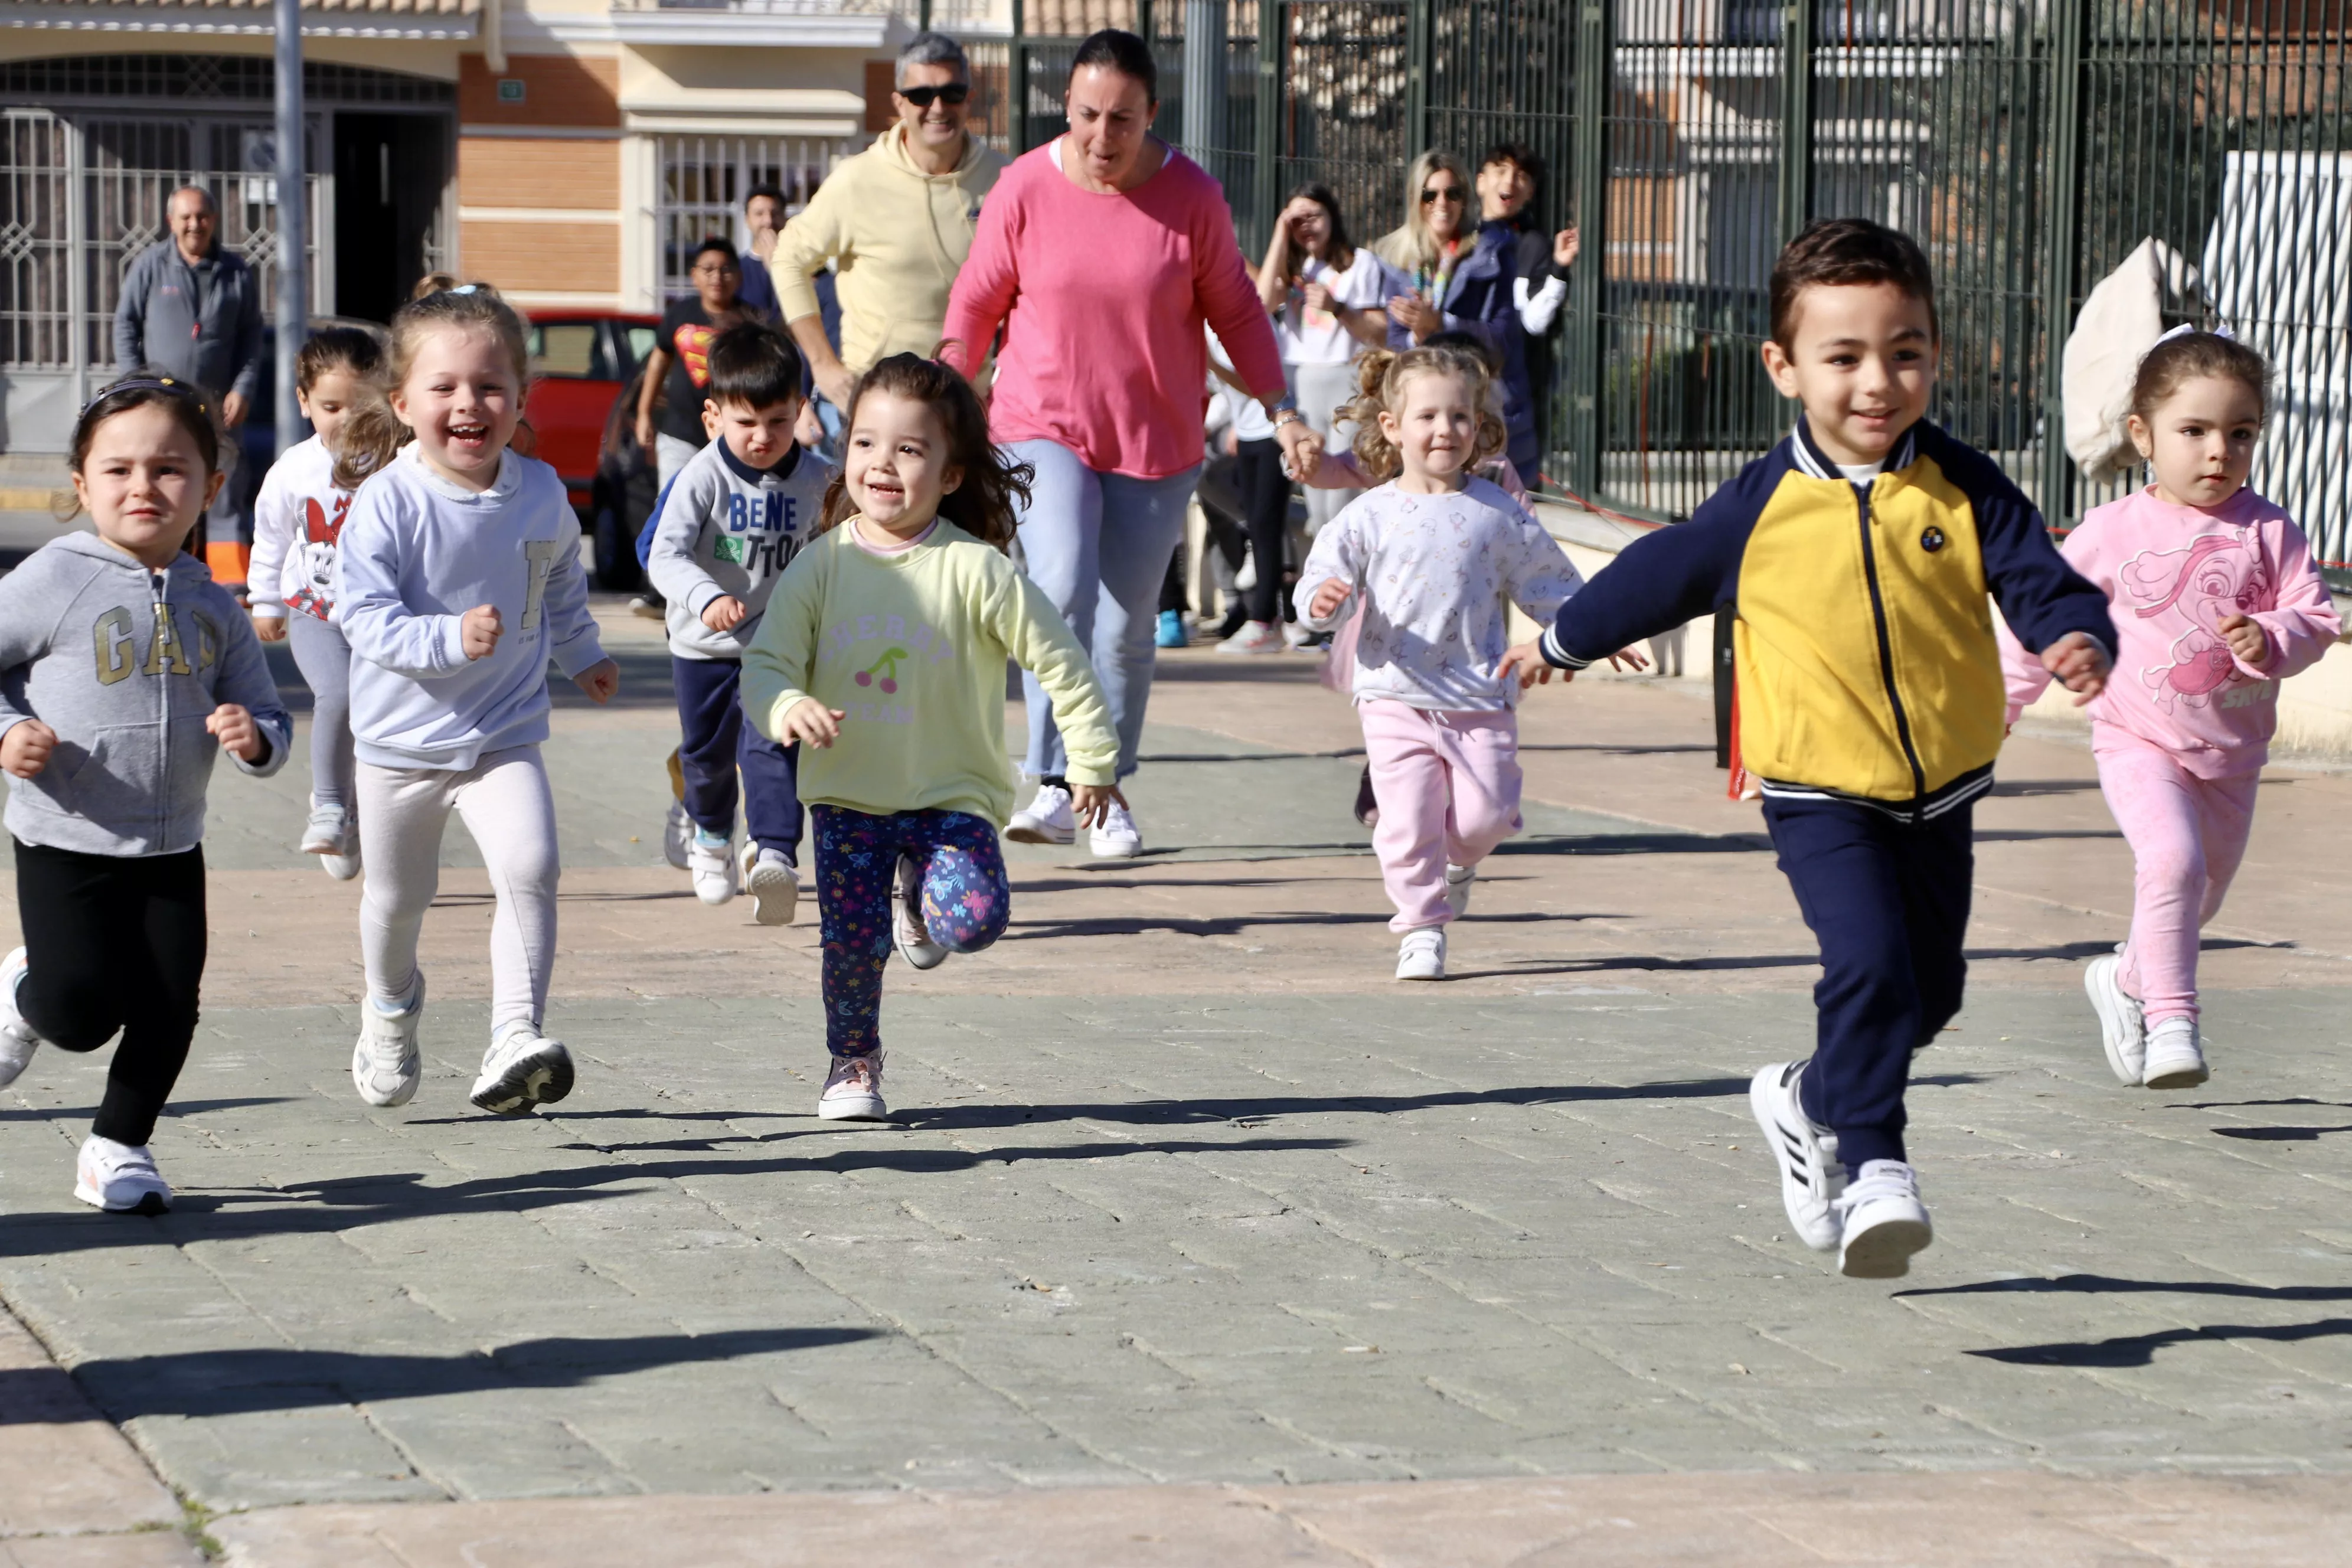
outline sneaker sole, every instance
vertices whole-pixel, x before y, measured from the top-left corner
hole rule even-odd
[[[2142,1083],[2142,1073],[2130,1069],[2123,1051],[2123,1042],[2129,1033],[2127,1017],[2117,1012],[2105,986],[2100,984],[2100,975],[2112,970],[2102,970],[2101,965],[2114,966],[2118,962],[2110,956],[2094,960],[2084,972],[2084,991],[2100,1023],[2103,1047],[2112,1070],[2121,1083],[2137,1088]]]
[[[74,1197],[103,1213],[134,1215],[148,1217],[156,1217],[167,1214],[170,1208],[169,1196],[150,1191],[142,1194],[136,1203],[127,1205],[110,1205],[97,1191],[78,1179],[74,1190]]]
[[[321,868],[331,879],[340,882],[349,881],[360,876],[362,869],[362,864],[360,856],[328,853],[320,856]]]
[[[541,1049],[517,1061],[488,1086],[478,1085],[468,1099],[477,1108],[494,1115],[515,1117],[528,1114],[539,1105],[562,1100],[572,1090],[575,1072],[569,1055],[560,1042],[548,1041]]]
[[[1393,976],[1397,981],[1402,983],[1422,983],[1441,981],[1445,978],[1444,972],[1440,970],[1427,973],[1406,973],[1401,970]]]
[[[2201,1062],[2190,1067],[2173,1068],[2144,1079],[2142,1086],[2152,1090],[2167,1090],[2196,1088],[2204,1084],[2210,1079],[2210,1067]]]
[[[753,901],[753,917],[757,923],[769,926],[789,925],[795,916],[800,889],[789,868],[764,865],[754,868],[749,879],[747,890]]]
[[[820,1101],[817,1114],[821,1121],[885,1121],[889,1118],[886,1103],[877,1097]]]
[[[1894,1279],[1906,1276],[1910,1258],[1932,1243],[1932,1226],[1927,1221],[1903,1217],[1874,1223],[1843,1245],[1841,1250],[1841,1273],[1847,1278],[1868,1279]]]
[[[1026,844],[1052,846],[1069,846],[1076,840],[1076,829],[1058,830],[1017,819],[1005,829],[1004,837],[1011,841]]]
[[[1115,843],[1108,847],[1099,839],[1093,839],[1089,846],[1092,855],[1097,858],[1122,859],[1140,858],[1142,851],[1142,847],[1139,841],[1130,844],[1123,842]]]
[[[1792,1194],[1801,1189],[1809,1198],[1811,1190],[1793,1180],[1790,1173],[1792,1157],[1787,1147],[1794,1136],[1780,1124],[1773,1100],[1779,1086],[1771,1080],[1786,1068],[1784,1064],[1762,1070],[1750,1082],[1749,1096],[1751,1113],[1771,1152],[1783,1200],[1784,1215],[1801,1241],[1813,1250],[1825,1252],[1838,1248],[1840,1242],[1839,1229],[1832,1216],[1826,1219],[1829,1235],[1818,1242],[1807,1235],[1807,1226],[1792,1209]]]
[[[950,954],[946,948],[929,942],[919,944],[909,942],[904,936],[894,931],[894,944],[900,956],[913,968],[919,971],[927,971],[937,968]]]

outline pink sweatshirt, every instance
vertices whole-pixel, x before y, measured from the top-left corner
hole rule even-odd
[[[990,410],[992,437],[1001,444],[1045,437],[1071,448],[1091,470],[1141,479],[1163,479],[1200,464],[1207,371],[1204,319],[1225,345],[1242,379],[1254,392],[1279,397],[1286,382],[1273,327],[1238,247],[1223,189],[1202,168],[1171,148],[1161,169],[1138,187],[1118,195],[1083,191],[1053,161],[1054,142],[1013,162],[986,199],[970,252],[950,295],[943,358],[970,374],[1003,325]]]
[[[2108,595],[2120,643],[2109,684],[2089,708],[2090,717],[2171,752],[2190,773],[2208,779],[2244,774],[2261,768],[2276,725],[2277,682],[2315,663],[2343,630],[2302,531],[2282,510],[2248,487],[2210,511],[2159,500],[2151,488],[2092,510],[2064,542],[2062,552],[2071,566]],[[2011,721],[2046,688],[2051,676],[2003,627],[2001,637]],[[2249,615],[2267,634],[2271,658],[2258,668],[2235,658],[2216,626],[2232,613]]]

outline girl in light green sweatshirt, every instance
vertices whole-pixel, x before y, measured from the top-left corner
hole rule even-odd
[[[1005,660],[1033,670],[1047,692],[1067,747],[1074,807],[1082,823],[1098,822],[1114,800],[1117,743],[1107,700],[1087,656],[1055,609],[1004,554],[1030,474],[990,443],[984,409],[963,377],[936,362],[904,353],[881,361],[858,382],[847,411],[844,468],[826,497],[822,532],[803,548],[777,584],[758,632],[744,654],[740,700],[753,726],[779,743],[803,742],[799,792],[813,812],[830,1072],[818,1103],[822,1119],[885,1118],[878,1018],[882,972],[893,945],[919,970],[991,945],[1005,930],[1011,899],[997,835],[1012,811],[1013,781],[1003,736]]]

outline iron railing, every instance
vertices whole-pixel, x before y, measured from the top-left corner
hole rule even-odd
[[[1061,90],[1078,36],[1107,22],[1149,31],[1163,69],[1160,129],[1223,180],[1253,260],[1286,189],[1310,177],[1333,186],[1360,240],[1402,220],[1404,165],[1423,147],[1447,147],[1469,160],[1501,138],[1529,142],[1547,164],[1534,220],[1580,226],[1584,247],[1560,322],[1537,353],[1547,486],[1642,516],[1678,519],[1784,430],[1790,416],[1759,365],[1769,264],[1780,245],[1810,217],[1857,213],[1896,222],[1923,241],[1936,267],[1945,353],[1936,417],[2000,464],[2061,527],[2118,489],[2084,481],[2063,447],[2061,352],[2084,294],[2149,237],[2197,266],[2203,294],[2178,313],[2225,322],[2273,361],[2278,392],[2253,482],[2300,516],[2330,569],[2352,583],[2352,470],[2336,441],[2352,398],[2352,0],[1013,0],[1013,37],[976,48],[988,134],[1018,151],[1058,134]],[[1187,62],[1223,69],[1189,113]]]

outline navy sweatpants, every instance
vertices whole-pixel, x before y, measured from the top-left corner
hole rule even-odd
[[[1969,910],[1973,863],[1971,801],[1915,826],[1869,807],[1835,800],[1792,800],[1766,795],[1763,811],[1781,868],[1819,943],[1824,974],[1816,986],[1817,1048],[1799,1084],[1806,1114],[1838,1134],[1840,1156],[1853,1173],[1872,1159],[1905,1160],[1905,1092],[1912,1052],[1929,1042],[1961,1006],[1966,969],[1963,942]]]
[[[763,849],[773,848],[793,862],[803,836],[803,815],[796,786],[796,747],[779,746],[745,721],[739,700],[740,661],[673,658],[673,681],[682,733],[679,757],[687,813],[698,826],[715,835],[732,836],[739,795],[739,768],[748,837]]]

